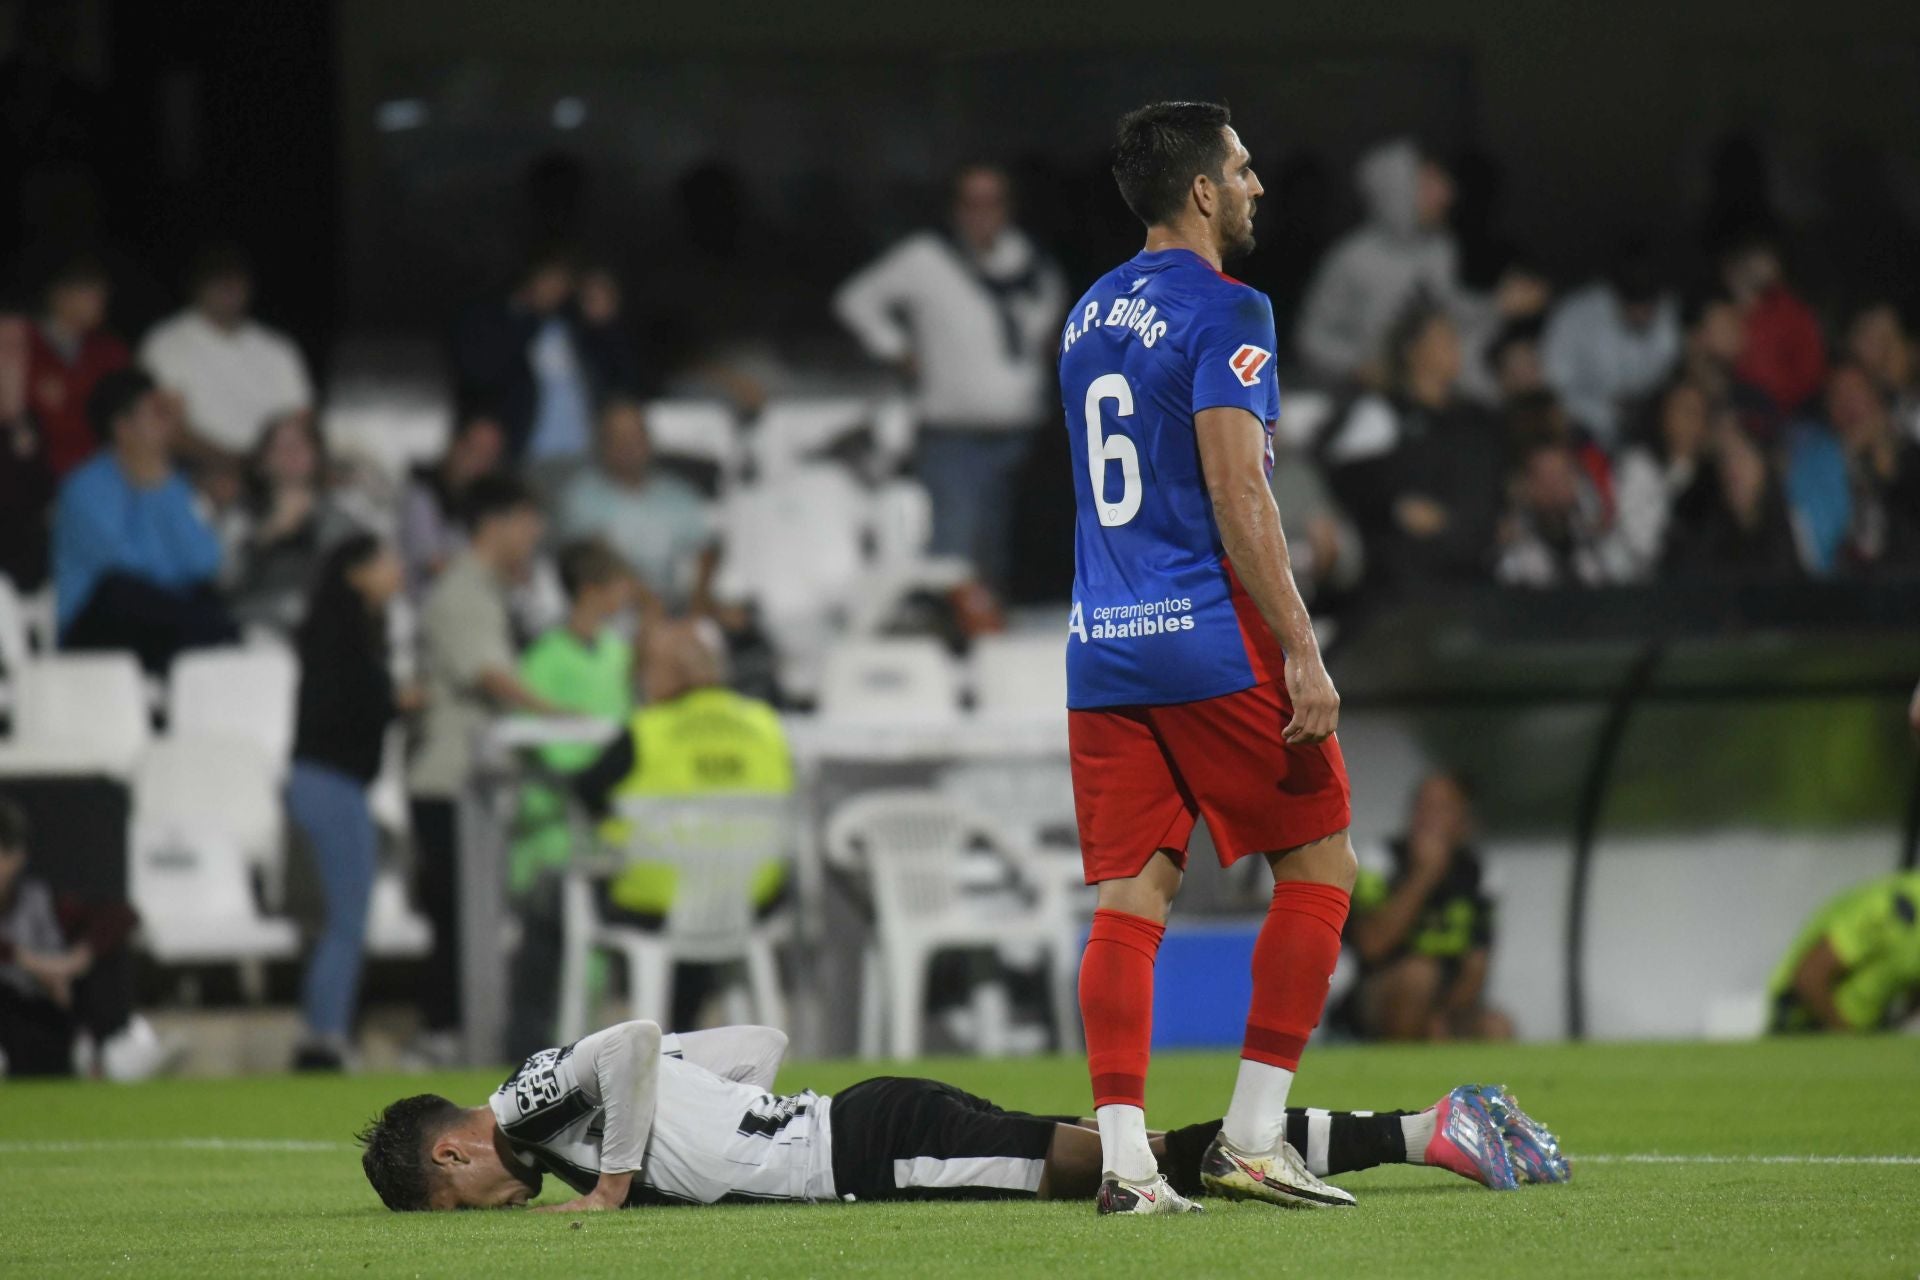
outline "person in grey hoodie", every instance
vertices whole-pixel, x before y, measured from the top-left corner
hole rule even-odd
[[[1356,184],[1367,211],[1367,221],[1334,244],[1318,270],[1308,292],[1295,335],[1298,354],[1313,373],[1326,378],[1379,385],[1384,373],[1384,340],[1392,323],[1422,294],[1448,311],[1460,333],[1468,355],[1467,390],[1491,389],[1491,378],[1484,375],[1483,350],[1502,317],[1538,311],[1545,303],[1545,287],[1527,276],[1509,275],[1490,299],[1468,292],[1459,281],[1458,248],[1446,222],[1456,192],[1448,169],[1403,137],[1379,145],[1363,156],[1356,170]]]

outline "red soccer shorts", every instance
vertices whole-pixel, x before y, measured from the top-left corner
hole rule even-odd
[[[1293,712],[1283,685],[1269,682],[1235,693],[1191,703],[1068,711],[1071,766],[1086,883],[1139,875],[1157,850],[1169,850],[1184,871],[1190,834],[1197,818],[1204,817],[1223,867],[1249,854],[1284,851],[1333,835],[1350,825],[1350,787],[1337,737],[1312,745],[1288,745],[1281,736]]]

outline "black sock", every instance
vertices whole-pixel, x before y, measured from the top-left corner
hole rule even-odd
[[[1408,1161],[1401,1117],[1410,1112],[1348,1113],[1289,1108],[1287,1114],[1287,1140],[1300,1152],[1311,1173],[1322,1177]],[[1312,1140],[1316,1129],[1325,1132],[1325,1160],[1316,1162],[1312,1154],[1315,1145]]]
[[[1177,1193],[1190,1197],[1203,1194],[1199,1171],[1202,1156],[1223,1127],[1224,1120],[1217,1119],[1167,1132],[1165,1136],[1165,1155],[1159,1162],[1161,1170]]]

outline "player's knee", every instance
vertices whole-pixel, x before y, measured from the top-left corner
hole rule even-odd
[[[1296,881],[1325,884],[1350,893],[1357,879],[1357,861],[1346,829],[1316,841],[1268,856],[1276,881]]]

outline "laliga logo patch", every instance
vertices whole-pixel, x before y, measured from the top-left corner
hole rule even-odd
[[[1271,358],[1271,353],[1250,344],[1240,346],[1229,361],[1230,366],[1243,385],[1249,386],[1258,385],[1260,371]]]

